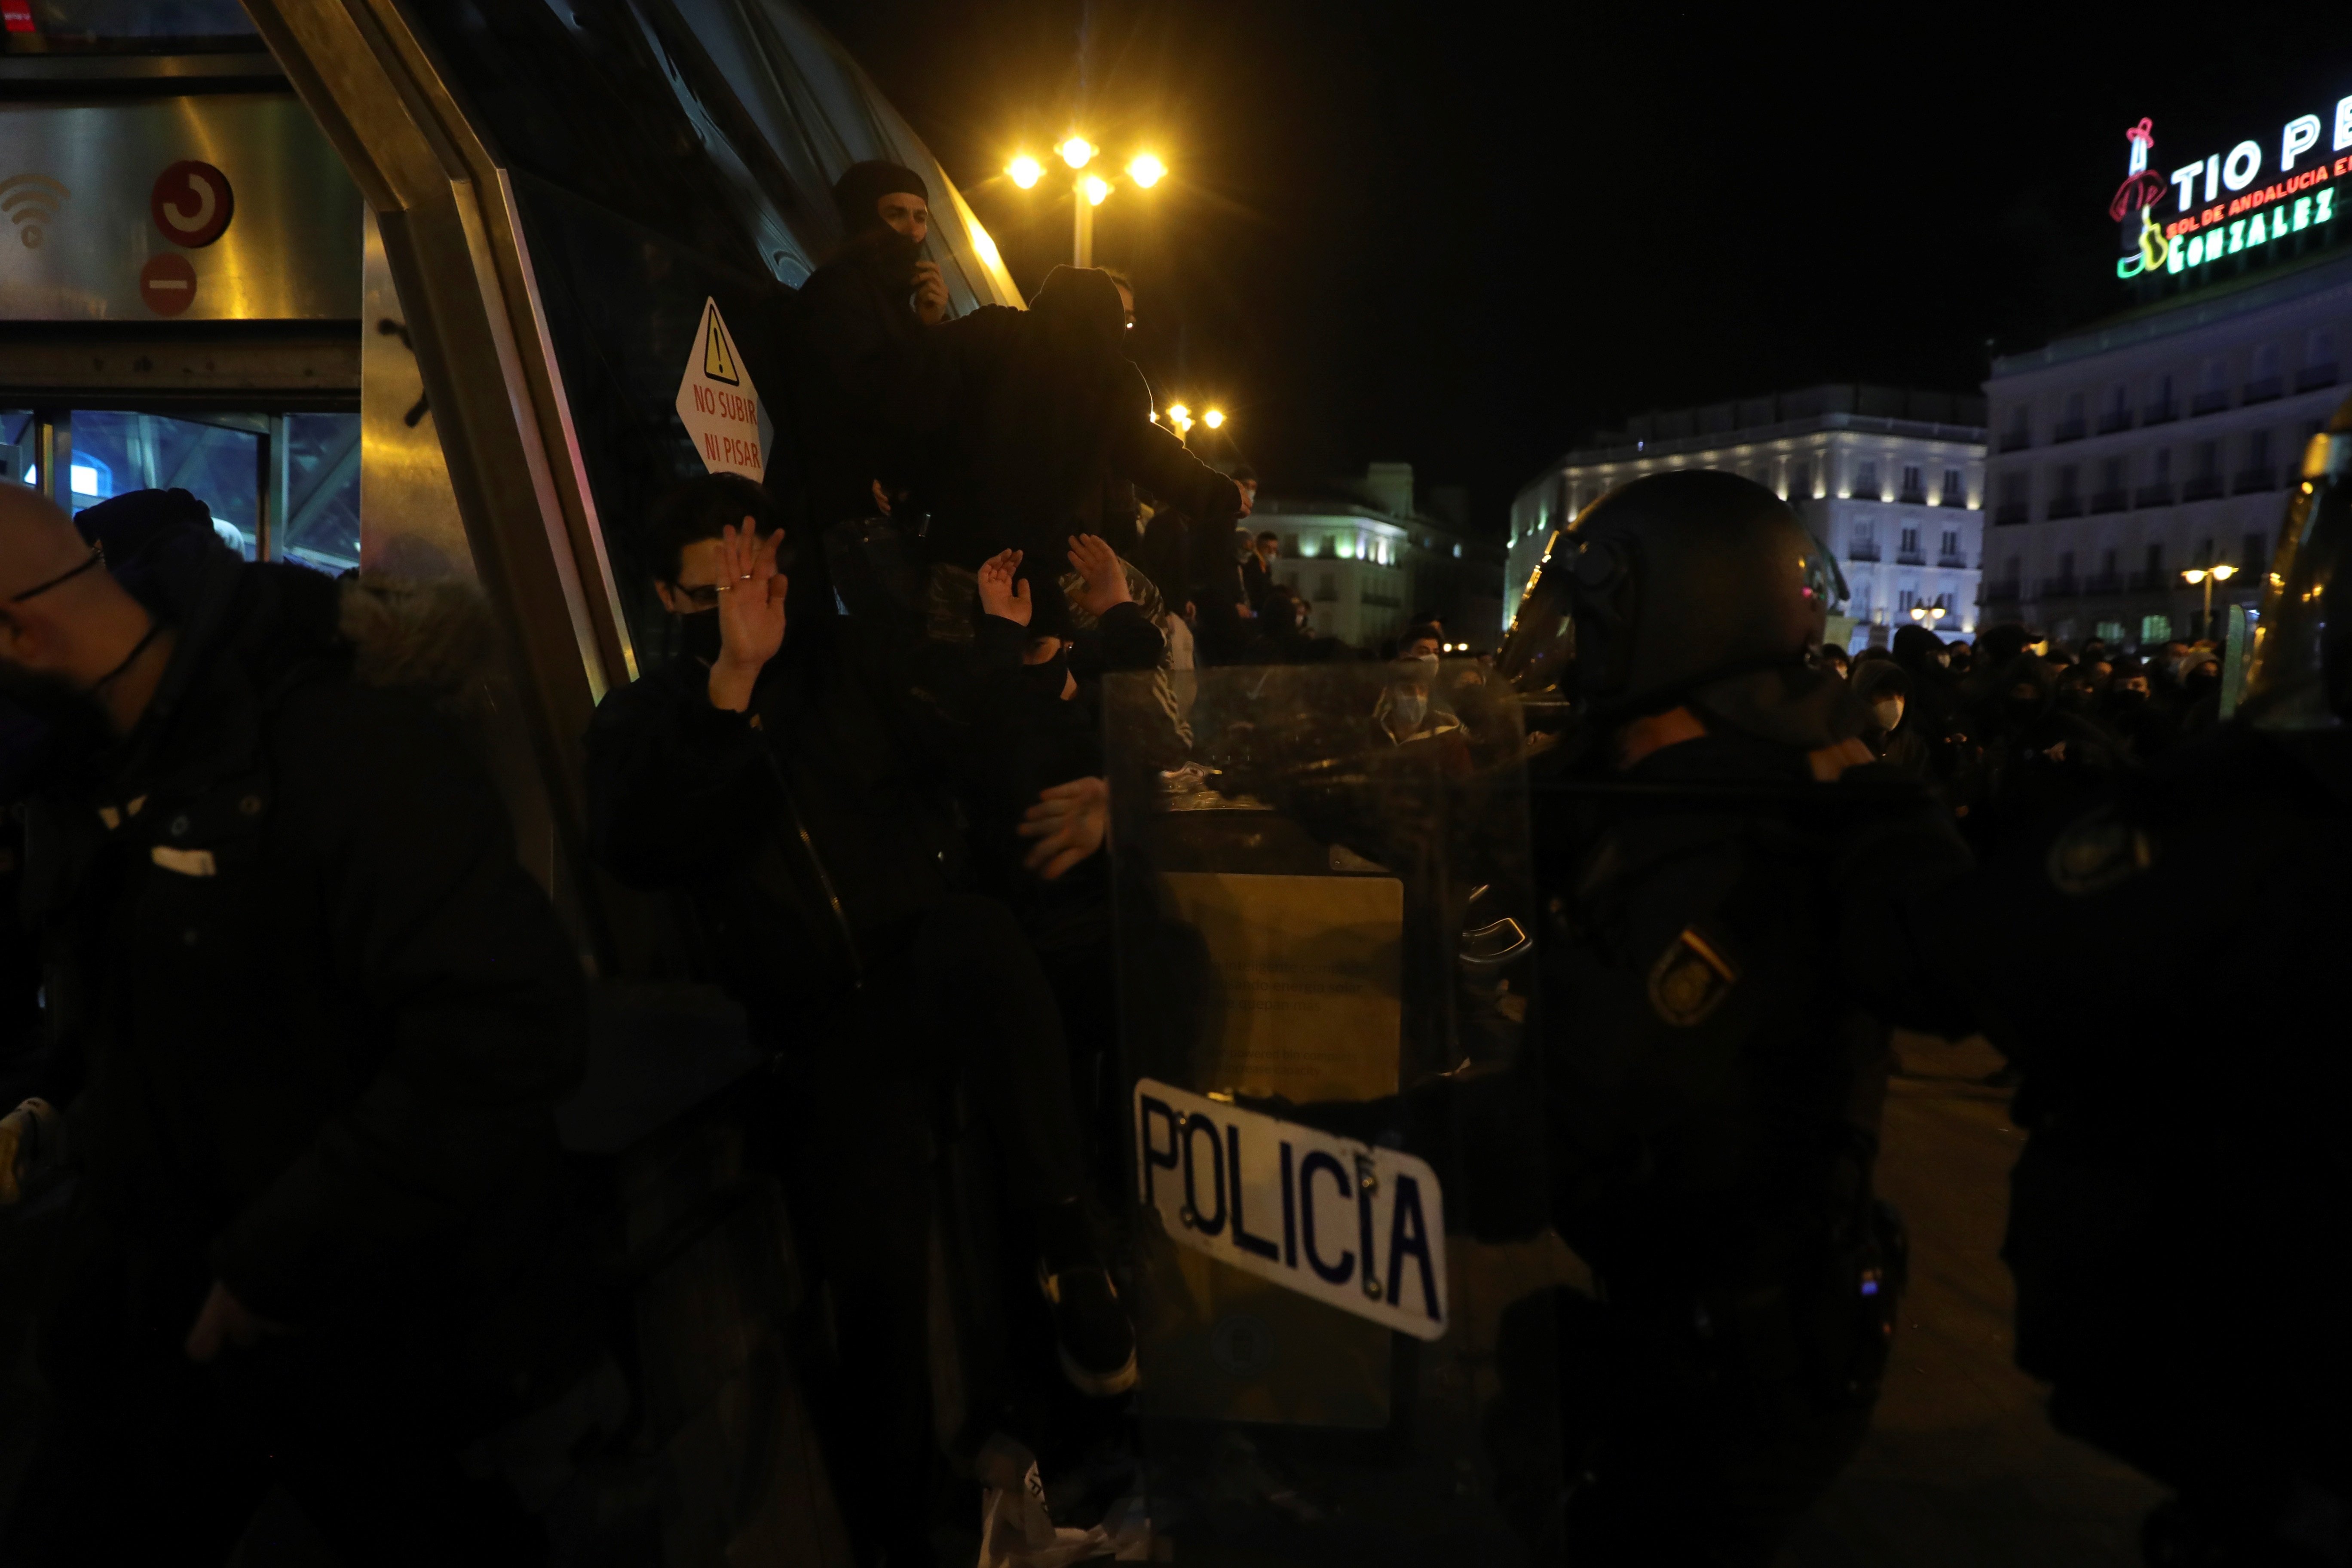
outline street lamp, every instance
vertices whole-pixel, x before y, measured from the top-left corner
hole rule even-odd
[[[1910,609],[1909,614],[1914,622],[1927,625],[1931,627],[1948,614],[1946,607],[1939,604],[1932,605],[1915,605]]]
[[[1202,422],[1211,430],[1220,429],[1225,422],[1225,416],[1223,411],[1215,408],[1210,408],[1203,414]]]
[[[1073,182],[1074,209],[1073,264],[1083,268],[1093,266],[1093,208],[1101,205],[1117,187],[1117,183],[1099,173],[1081,174]],[[1126,178],[1139,189],[1151,189],[1168,175],[1168,166],[1153,153],[1141,152],[1133,156],[1126,165]],[[1103,151],[1075,132],[1053,150],[1074,174],[1086,169]],[[1007,165],[1006,174],[1023,190],[1034,188],[1043,177],[1045,168],[1038,159],[1024,152]]]
[[[2224,582],[2236,574],[2237,568],[2226,563],[2220,563],[2210,567],[2184,569],[2179,575],[2191,586],[2203,585],[2202,613],[2200,625],[2202,636],[2210,637],[2212,629],[2211,610],[2212,586],[2215,582]]]

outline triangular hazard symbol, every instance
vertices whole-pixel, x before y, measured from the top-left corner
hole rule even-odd
[[[730,385],[740,385],[740,379],[732,345],[714,303],[709,308],[704,356],[704,374],[710,380]]]

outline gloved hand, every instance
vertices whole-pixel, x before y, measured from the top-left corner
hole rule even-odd
[[[0,1121],[0,1206],[15,1205],[38,1178],[63,1164],[63,1122],[60,1114],[46,1100],[27,1099]]]

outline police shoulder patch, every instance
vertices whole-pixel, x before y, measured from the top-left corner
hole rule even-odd
[[[1685,1027],[1698,1025],[1721,1005],[1738,981],[1738,972],[1719,949],[1691,928],[1685,928],[1666,949],[1650,971],[1648,992],[1653,1008],[1666,1024]]]
[[[2083,897],[2102,893],[2148,869],[2155,858],[2155,845],[2146,832],[2116,818],[2109,808],[2101,807],[2063,830],[2053,843],[2046,859],[2046,872],[2053,887],[2069,896]]]

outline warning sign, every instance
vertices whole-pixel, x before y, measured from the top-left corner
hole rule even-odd
[[[764,479],[771,423],[715,300],[708,299],[677,398],[677,411],[709,471],[736,473],[759,480]]]

